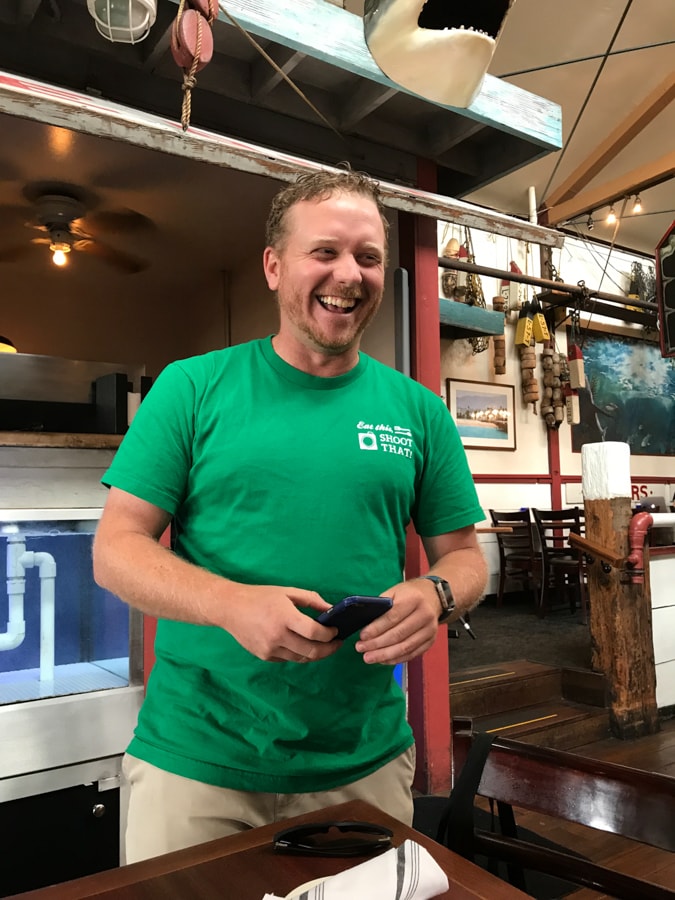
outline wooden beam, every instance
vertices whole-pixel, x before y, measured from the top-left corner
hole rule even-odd
[[[572,198],[589,183],[661,112],[675,99],[675,71],[667,76],[665,80],[646,97],[641,104],[628,115],[592,152],[559,187],[554,190],[544,202],[547,207],[554,207]]]
[[[340,130],[349,131],[358,123],[380,107],[399,92],[395,87],[386,87],[363,80],[356,91],[350,96],[345,104],[340,120]]]
[[[451,150],[482,130],[485,126],[481,123],[471,120],[457,120],[452,122],[446,119],[441,120],[437,117],[431,121],[428,129],[429,147],[429,155],[434,159]]]
[[[270,64],[268,60],[261,57],[251,66],[251,99],[256,100],[261,100],[277,87],[280,82],[284,80],[282,74]],[[283,46],[265,47],[265,51],[285,75],[289,76],[302,60],[306,59],[306,54]]]
[[[188,158],[292,182],[300,171],[315,171],[332,167],[266,146],[259,145],[195,127],[183,132],[179,122],[89,95],[0,71],[0,112],[154,149]],[[564,238],[562,233],[455,199],[382,180],[380,184],[384,204],[392,208],[540,244],[561,248]],[[208,76],[209,66],[203,72]]]
[[[153,42],[146,45],[145,41],[141,44],[143,56],[142,68],[149,72],[153,72],[158,64],[170,48],[173,20],[163,29],[157,29],[157,23],[151,31]],[[150,34],[146,40],[150,39]]]
[[[675,150],[604,184],[578,195],[572,199],[547,209],[545,215],[548,225],[553,226],[568,221],[588,212],[611,204],[624,197],[639,193],[675,177]]]

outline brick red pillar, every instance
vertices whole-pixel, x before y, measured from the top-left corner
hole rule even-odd
[[[425,793],[448,792],[451,782],[451,730],[449,696],[449,673],[447,627],[441,626],[437,641],[426,654],[408,665],[409,718],[415,735],[417,750],[417,766],[415,788]],[[411,296],[411,376],[436,393],[440,393],[440,339],[438,275],[437,220],[401,212],[399,222],[400,248],[400,265],[408,270]],[[406,576],[413,577],[426,571],[428,566],[421,542],[412,530],[408,533],[406,564]],[[436,191],[436,167],[429,160],[418,160],[418,188],[432,192]]]

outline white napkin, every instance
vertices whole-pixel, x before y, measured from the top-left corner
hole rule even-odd
[[[429,900],[448,890],[449,884],[446,875],[424,847],[412,840],[406,840],[403,844],[365,862],[331,877],[297,896],[297,900]],[[275,895],[267,893],[262,900],[284,900]]]

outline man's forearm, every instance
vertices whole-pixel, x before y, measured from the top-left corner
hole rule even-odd
[[[440,558],[429,570],[431,574],[436,574],[448,581],[451,586],[455,603],[456,613],[451,617],[451,621],[467,612],[475,606],[483,595],[486,587],[488,574],[486,561],[481,550],[478,548],[457,549]]]
[[[173,619],[193,624],[220,625],[224,598],[229,586],[234,596],[240,586],[183,560],[149,536],[136,533],[127,533],[116,538],[114,542],[103,544],[97,539],[94,545],[94,576],[97,583],[144,613],[158,617]]]

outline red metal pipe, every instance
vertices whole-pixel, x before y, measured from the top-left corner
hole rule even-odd
[[[647,512],[638,512],[632,518],[629,528],[629,544],[631,552],[626,560],[626,565],[632,570],[630,574],[632,584],[644,584],[644,546],[647,533],[653,524],[653,516]]]

